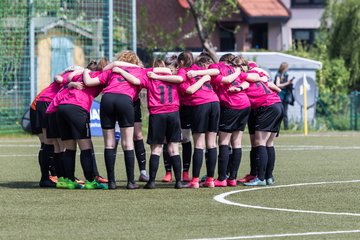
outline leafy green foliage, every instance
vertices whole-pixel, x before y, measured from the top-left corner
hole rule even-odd
[[[338,58],[340,57],[344,59],[346,65],[350,72],[350,87],[355,90],[360,88],[360,1],[356,0],[345,0],[341,1],[335,0],[329,0],[323,20],[323,26],[324,28],[328,27],[328,22],[331,22],[331,26],[328,31],[327,42],[328,50],[331,58]]]

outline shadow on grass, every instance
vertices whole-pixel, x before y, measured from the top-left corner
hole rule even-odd
[[[40,188],[39,186],[39,182],[33,182],[20,181],[16,182],[0,182],[0,188],[22,189],[52,189],[50,188]],[[160,181],[156,181],[156,189],[172,189],[174,188],[175,182],[169,183],[165,183]],[[116,190],[127,190],[126,187],[126,181],[117,181],[117,186]],[[137,182],[138,186],[139,184],[139,189],[143,189],[146,183],[144,182]]]
[[[0,182],[0,189],[1,187],[4,188],[21,189],[35,189],[40,188],[39,186],[39,182],[32,182],[20,181],[18,182]]]

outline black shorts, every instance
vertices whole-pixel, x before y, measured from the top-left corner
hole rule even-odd
[[[179,113],[180,115],[181,129],[189,129],[191,128],[192,114],[191,109],[193,108],[190,106],[180,106]]]
[[[132,99],[128,95],[120,94],[107,93],[102,96],[100,107],[100,111],[101,127],[104,129],[114,129],[117,120],[120,128],[130,127],[134,127],[134,107]]]
[[[283,108],[282,103],[275,103],[275,104],[268,106],[259,108],[254,111],[253,122],[252,130],[253,132],[250,132],[250,126],[249,129],[250,134],[256,133],[255,132],[256,131],[273,132],[279,132],[280,130],[280,125],[283,118]]]
[[[219,127],[219,131],[230,133],[237,131],[244,131],[250,112],[250,107],[241,110],[228,108],[224,106],[221,106],[220,119]]]
[[[256,134],[255,133],[255,116],[256,110],[252,109],[251,109],[248,119],[248,130],[250,135]]]
[[[220,115],[220,107],[219,102],[213,102],[209,103],[203,104],[197,106],[193,106],[191,110],[193,118],[192,117],[191,127],[192,133],[218,132],[219,123]]]
[[[36,110],[35,110],[30,107],[30,119],[31,129],[31,133],[37,135],[42,133],[42,129],[39,125],[41,124],[37,124],[37,114]]]
[[[141,105],[141,101],[139,97],[138,100],[134,101],[133,105],[134,107],[134,122],[142,122],[142,118]]]
[[[55,113],[47,114],[46,115],[47,124],[46,127],[46,134],[48,139],[59,138],[61,137],[60,134],[59,128],[57,122],[57,112],[53,112]]]
[[[147,144],[164,144],[165,139],[167,143],[176,142],[181,142],[181,128],[179,112],[176,112],[167,113],[161,114],[151,114],[149,117],[149,124]]]
[[[82,107],[70,104],[64,105],[59,105],[57,113],[57,121],[60,134],[62,140],[79,139],[86,139],[91,138],[90,127],[90,114],[84,109]]]
[[[50,104],[50,102],[40,101],[39,100],[36,104],[36,118],[35,127],[38,128],[46,128],[46,121],[45,117],[46,111],[48,107]]]

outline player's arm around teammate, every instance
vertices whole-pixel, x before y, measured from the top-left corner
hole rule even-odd
[[[120,52],[117,56],[117,60],[127,62],[137,66],[125,67],[129,74],[135,76],[135,78],[125,79],[122,74],[114,73],[111,69],[104,72],[97,77],[92,78],[84,71],[84,81],[86,85],[104,85],[103,95],[100,106],[100,112],[101,124],[103,131],[105,146],[104,154],[108,177],[109,185],[108,183],[109,189],[115,189],[116,187],[114,166],[115,168],[116,150],[115,127],[116,120],[118,121],[121,132],[121,144],[123,149],[127,176],[127,189],[137,189],[138,185],[135,183],[134,172],[134,144],[133,140],[134,132],[134,116],[133,101],[137,96],[139,91],[140,85],[136,85],[129,82],[141,78],[147,78],[145,71],[140,67],[141,62],[137,55],[133,52],[128,50]]]
[[[218,98],[209,82],[211,78],[207,75],[201,77],[189,78],[186,73],[191,70],[206,70],[207,66],[213,63],[211,59],[208,55],[201,55],[197,60],[197,64],[193,64],[187,68],[180,69],[178,74],[184,78],[184,83],[181,84],[179,90],[186,94],[186,99],[191,107],[192,118],[191,121],[191,127],[194,143],[193,168],[193,177],[191,182],[186,186],[190,188],[199,188],[199,177],[202,164],[205,146],[207,150],[207,159],[206,163],[207,169],[207,177],[210,179],[214,177],[214,174],[217,157],[216,138],[220,114],[220,107]],[[186,57],[184,61],[190,61]]]
[[[150,144],[151,149],[150,164],[150,179],[144,188],[149,189],[155,188],[155,179],[158,168],[160,155],[162,151],[164,142],[167,143],[170,164],[173,166],[176,180],[175,188],[182,188],[181,179],[181,159],[179,153],[178,144],[181,140],[181,132],[179,112],[179,99],[177,91],[177,83],[180,83],[183,79],[179,76],[174,76],[170,69],[158,68],[154,68],[148,73],[149,79],[146,84],[148,101],[149,117],[149,126],[147,143]],[[165,64],[163,62],[161,66]]]

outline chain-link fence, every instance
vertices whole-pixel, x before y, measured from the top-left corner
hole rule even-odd
[[[13,132],[21,129],[19,123],[22,116],[29,106],[30,102],[39,91],[49,85],[56,74],[71,65],[78,65],[85,66],[90,59],[98,59],[104,56],[111,59],[114,54],[124,49],[134,49],[136,40],[135,29],[136,22],[134,18],[135,0],[1,0],[0,5],[0,127],[0,132]]]

